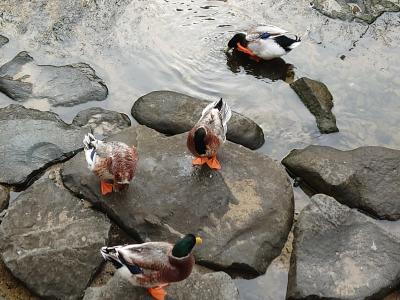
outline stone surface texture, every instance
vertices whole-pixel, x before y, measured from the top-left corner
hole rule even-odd
[[[64,164],[62,171],[62,178],[65,186],[79,196],[89,200],[95,206],[107,213],[113,220],[139,240],[166,241],[174,242],[183,234],[190,233],[199,234],[204,239],[206,246],[196,247],[195,254],[198,262],[225,268],[238,269],[242,272],[249,272],[254,275],[264,273],[268,265],[281,251],[291,227],[293,218],[293,192],[283,168],[270,158],[229,142],[225,144],[219,155],[222,171],[213,171],[205,167],[192,167],[192,158],[186,147],[186,134],[167,137],[142,125],[126,129],[111,138],[137,147],[139,155],[138,167],[133,181],[125,192],[110,194],[104,197],[100,195],[99,180],[87,168],[83,152]]]
[[[10,203],[7,213],[0,225],[0,245],[1,257],[7,267],[12,273],[17,278],[36,294],[46,299],[80,299],[85,289],[103,260],[98,250],[107,243],[111,224],[104,214],[85,207],[82,201],[74,197],[65,189],[57,186],[51,179],[40,179]]]

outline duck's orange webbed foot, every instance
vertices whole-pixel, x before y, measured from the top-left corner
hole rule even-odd
[[[242,52],[249,55],[251,59],[256,61],[259,62],[260,60],[260,59],[256,54],[246,47],[243,46],[239,43],[237,43],[237,47],[238,51]]]
[[[195,157],[197,158],[193,159],[192,164],[195,165],[202,165],[206,163],[207,163],[208,159],[207,157]]]
[[[156,300],[165,300],[165,295],[166,297],[167,293],[164,288],[164,286],[167,286],[167,283],[166,285],[162,285],[157,287],[149,288],[147,290],[152,297]]]
[[[221,165],[216,156],[214,156],[210,158],[207,161],[207,165],[212,169],[219,170],[221,169]]]
[[[113,184],[108,183],[102,180],[100,181],[101,185],[101,193],[103,196],[108,194],[112,192],[113,190]]]

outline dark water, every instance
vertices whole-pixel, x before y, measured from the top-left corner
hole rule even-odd
[[[41,109],[52,109],[69,123],[77,112],[87,107],[98,106],[130,114],[131,105],[140,96],[151,91],[164,89],[177,91],[211,100],[221,96],[227,99],[233,109],[255,120],[264,130],[267,142],[259,151],[279,160],[292,149],[312,144],[328,145],[343,149],[349,149],[364,145],[379,145],[400,149],[400,134],[398,126],[400,120],[399,33],[400,19],[397,13],[385,13],[373,25],[367,26],[356,22],[350,23],[328,19],[309,7],[309,1],[252,1],[248,0],[204,1],[110,1],[104,0],[82,6],[85,1],[65,1],[72,4],[66,8],[57,1],[38,7],[26,1],[15,8],[7,7],[0,24],[1,31],[10,38],[10,43],[0,49],[0,64],[8,61],[20,51],[27,49],[39,64],[65,64],[79,62],[89,63],[108,86],[110,94],[106,101],[88,103],[72,107],[50,108],[45,101],[31,101],[25,105]],[[237,61],[225,54],[226,43],[234,32],[262,23],[271,23],[300,34],[310,30],[301,46],[281,60],[260,67],[256,64]],[[340,133],[321,135],[312,116],[286,82],[303,76],[322,81],[328,86],[334,98],[334,111]],[[15,102],[0,93],[0,107]],[[296,190],[296,201],[303,206],[305,195]],[[283,299],[285,292],[279,292],[272,299]],[[243,293],[252,289],[245,285]],[[259,299],[256,291],[251,299]],[[280,280],[282,291],[286,282]],[[269,285],[252,282],[260,287]]]

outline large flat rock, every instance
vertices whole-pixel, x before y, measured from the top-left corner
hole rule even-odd
[[[87,168],[83,153],[80,153],[63,165],[62,176],[65,186],[81,197],[85,198],[105,212],[121,226],[140,240],[168,240],[173,242],[182,234],[190,232],[198,234],[203,238],[204,244],[196,249],[197,261],[221,268],[235,268],[255,274],[264,273],[269,263],[279,255],[288,235],[293,219],[293,192],[283,168],[270,158],[229,142],[225,144],[219,156],[222,166],[221,172],[192,166],[191,162],[192,158],[186,147],[186,134],[167,137],[142,125],[126,129],[111,138],[138,147],[139,161],[135,178],[126,192],[110,194],[105,197],[100,196],[99,181]]]
[[[156,130],[161,133],[173,135],[189,131],[199,119],[202,111],[210,102],[205,100],[198,99],[184,94],[168,91],[155,91],[140,97],[134,104],[131,111],[132,115],[140,124],[145,125]],[[240,114],[232,111],[232,116],[228,124],[227,140],[240,144],[251,149],[256,149],[260,147],[264,144],[264,135],[262,129],[255,122]]]
[[[170,284],[166,289],[168,294],[167,297],[168,300],[194,300],[203,299],[234,300],[239,300],[239,293],[232,279],[225,272],[220,272],[201,274],[195,268],[191,275],[185,280],[181,282]],[[145,288],[137,287],[133,286],[116,272],[114,276],[108,281],[106,285],[99,287],[88,288],[85,293],[83,300],[152,300]]]
[[[29,100],[44,100],[55,106],[70,106],[90,101],[99,101],[104,100],[107,96],[108,92],[107,88],[100,78],[96,76],[95,71],[88,65],[84,63],[80,63],[62,66],[42,65],[36,64],[34,60],[26,51],[20,53],[9,62],[0,67],[0,91],[4,93],[11,98],[17,101],[23,102]]]
[[[0,245],[1,257],[8,269],[31,290],[41,297],[48,299],[80,299],[85,289],[103,260],[99,252],[99,248],[107,244],[110,227],[110,222],[104,214],[84,207],[83,202],[73,196],[66,190],[57,186],[54,182],[48,179],[40,179],[10,203],[7,213],[0,225]]]
[[[34,176],[48,166],[72,156],[82,147],[82,141],[83,137],[89,130],[64,123],[56,114],[48,112],[44,112],[32,109],[27,109],[19,105],[11,105],[0,109],[0,183],[22,187],[28,183]]]
[[[378,221],[355,210],[342,205],[334,199],[325,195],[320,194],[312,197],[311,204],[301,212],[294,231],[294,243],[289,276],[288,299],[344,299],[348,300],[365,299],[382,299],[400,284],[400,239],[377,224]]]
[[[396,12],[400,11],[400,4],[398,0],[386,0],[382,1],[370,0],[313,0],[311,3],[315,9],[327,16],[347,21],[352,21],[354,20],[363,21],[369,24],[373,23],[375,20],[385,12]]]
[[[381,147],[362,147],[349,151],[342,151],[330,147],[318,146],[309,146],[301,150],[293,150],[282,162],[291,173],[298,177],[316,192],[332,196],[340,202],[349,206],[361,209],[377,217],[392,220],[400,219],[400,151]]]

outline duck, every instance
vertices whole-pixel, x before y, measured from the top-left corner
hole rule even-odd
[[[269,60],[283,56],[290,52],[301,44],[301,38],[296,35],[288,34],[288,31],[273,25],[260,25],[248,31],[235,34],[228,43],[228,50],[235,49],[248,55],[254,60],[258,61],[263,60]]]
[[[170,283],[182,281],[187,278],[191,274],[195,261],[192,251],[195,245],[199,245],[203,242],[200,237],[193,234],[186,234],[174,244],[167,242],[147,242],[139,244],[135,244],[107,247],[102,247],[100,252],[105,260],[111,262],[123,278],[129,281],[132,285],[146,288],[150,295],[157,300],[164,300],[167,293],[164,288]]]
[[[106,195],[114,191],[120,192],[128,187],[134,176],[138,161],[138,152],[135,146],[129,146],[122,142],[115,141],[109,142],[105,142],[97,139],[89,132],[84,138],[83,142],[85,155],[88,167],[94,174],[100,178],[101,188],[101,194]]]
[[[231,110],[227,103],[222,99],[212,102],[203,109],[202,114],[199,120],[189,132],[187,138],[187,146],[189,150],[195,157],[192,162],[193,165],[200,165],[207,164],[212,169],[217,170],[221,170],[221,165],[217,158],[217,153],[219,149],[226,140],[227,124],[231,117]]]

